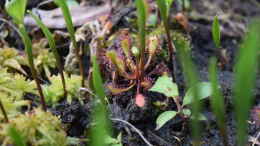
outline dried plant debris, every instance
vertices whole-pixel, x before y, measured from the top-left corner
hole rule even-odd
[[[110,13],[111,9],[111,7],[107,4],[105,4],[101,6],[80,6],[82,5],[74,6],[70,6],[70,9],[73,20],[73,25],[77,27],[80,26],[81,26],[87,22],[95,21],[98,18],[102,16],[106,16]],[[39,15],[44,24],[49,28],[62,29],[66,28],[66,25],[61,11],[60,8],[56,8],[58,9],[50,10],[41,10],[39,9],[35,10]],[[24,20],[25,24],[29,26],[36,26],[36,22],[34,20],[31,16],[26,16]]]

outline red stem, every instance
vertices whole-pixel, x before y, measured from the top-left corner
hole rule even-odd
[[[1,100],[0,101],[0,108],[4,116],[5,120],[6,123],[10,122],[9,121],[6,111]]]

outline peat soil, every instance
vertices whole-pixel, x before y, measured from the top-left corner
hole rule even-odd
[[[217,55],[220,63],[218,76],[225,97],[227,112],[228,142],[230,146],[235,146],[235,133],[236,129],[234,115],[232,105],[232,95],[233,69],[235,56],[250,20],[255,17],[260,17],[260,0],[250,0],[246,1],[240,0],[232,0],[228,1],[222,0],[197,0],[191,2],[186,14],[189,20],[189,24],[191,28],[189,34],[191,39],[193,60],[196,65],[202,81],[208,81],[208,66],[209,58]],[[111,112],[110,119],[121,119],[127,121],[140,130],[145,138],[155,146],[176,146],[174,145],[187,146],[192,145],[191,134],[188,120],[178,117],[173,119],[160,129],[156,131],[156,119],[160,113],[166,110],[177,110],[173,101],[167,101],[170,103],[161,111],[151,103],[158,101],[164,101],[166,98],[161,94],[149,92],[145,92],[144,94],[148,103],[146,107],[142,109],[138,108],[134,103],[134,91],[130,91],[120,95],[111,97],[108,109]],[[68,136],[83,138],[85,133],[90,127],[90,115],[92,108],[91,102],[86,102],[82,105],[78,101],[74,101],[70,104],[63,100],[60,104],[50,109],[54,114],[61,117],[62,121],[66,126]],[[222,146],[222,140],[216,125],[216,120],[210,109],[209,101],[205,100],[203,114],[207,117],[207,121],[202,122],[203,128],[201,140],[202,146]],[[123,123],[119,122],[113,120],[114,137],[122,132],[122,142],[124,146],[147,146],[141,138],[134,129]],[[217,13],[220,17],[222,31],[222,51],[226,53],[219,53],[215,47],[211,35],[211,26],[213,18]],[[255,138],[260,131],[259,120],[257,123],[252,116],[249,121],[249,139]],[[260,78],[258,77],[255,93],[254,107],[260,107]],[[21,44],[16,35],[12,35],[8,43],[22,49]],[[186,90],[180,68],[177,68],[178,76],[178,83],[182,91]],[[183,11],[182,7],[176,3],[174,13]],[[227,60],[222,63],[223,57]],[[29,6],[34,7],[37,3]],[[250,141],[248,145],[252,144]],[[1,1],[1,7],[3,6]],[[17,42],[13,42],[15,39]]]

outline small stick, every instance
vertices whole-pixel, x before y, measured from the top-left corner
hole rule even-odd
[[[121,122],[131,127],[143,140],[148,146],[154,146],[143,136],[142,132],[130,123],[124,120],[115,118],[111,118],[112,121]]]

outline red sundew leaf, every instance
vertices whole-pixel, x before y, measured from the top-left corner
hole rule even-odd
[[[141,94],[137,94],[135,98],[135,104],[139,107],[144,107],[145,103],[145,97]]]

